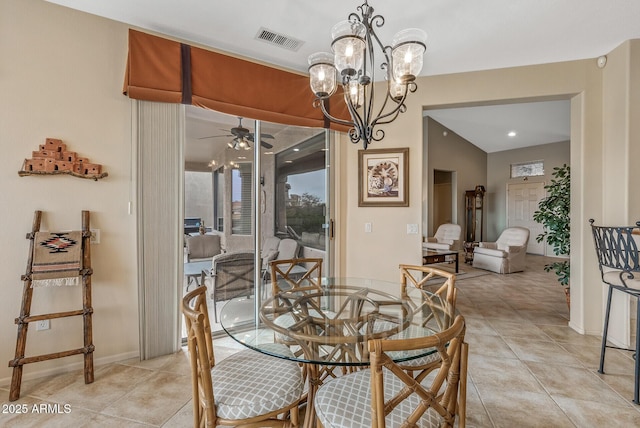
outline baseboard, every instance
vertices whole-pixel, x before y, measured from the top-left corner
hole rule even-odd
[[[37,363],[27,364],[22,367],[27,367],[27,370],[23,370],[22,380],[24,381],[36,379],[53,375],[61,374],[84,369],[84,365],[83,361],[79,361],[56,367],[43,370],[32,370],[37,367]],[[113,363],[139,357],[140,353],[136,351],[125,353],[117,354],[99,358],[94,358],[94,367]],[[11,376],[3,378],[0,378],[0,387],[10,387],[11,381]]]

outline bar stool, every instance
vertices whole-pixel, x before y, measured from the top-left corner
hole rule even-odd
[[[600,363],[598,372],[604,375],[604,362],[606,348],[611,348],[634,351],[635,366],[634,404],[640,404],[640,312],[640,267],[638,246],[640,242],[640,220],[635,226],[613,227],[594,226],[594,220],[590,219],[602,281],[609,285],[602,343]],[[607,339],[612,293],[614,289],[636,298],[637,313],[636,318],[636,340],[635,349],[618,348],[607,344]]]

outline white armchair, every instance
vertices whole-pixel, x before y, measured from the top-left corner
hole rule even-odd
[[[447,223],[439,226],[434,237],[427,237],[423,243],[423,248],[430,250],[461,250],[461,233],[462,235],[461,225]]]
[[[522,227],[512,227],[504,230],[496,242],[480,242],[478,247],[474,249],[473,262],[473,267],[492,271],[498,273],[511,273],[523,271],[525,267],[525,257],[530,233],[529,229]]]

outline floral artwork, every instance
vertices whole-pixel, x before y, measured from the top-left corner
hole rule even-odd
[[[371,149],[359,151],[359,206],[408,206],[408,148],[401,149]]]

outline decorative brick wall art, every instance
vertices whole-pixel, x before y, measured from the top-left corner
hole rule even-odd
[[[60,139],[46,138],[45,144],[39,145],[39,151],[32,151],[32,158],[24,160],[22,170],[18,172],[20,176],[33,175],[45,175],[66,174],[81,178],[88,178],[96,180],[106,177],[108,174],[102,171],[102,165],[91,162],[87,157],[81,157],[75,152],[67,150],[67,146]]]

